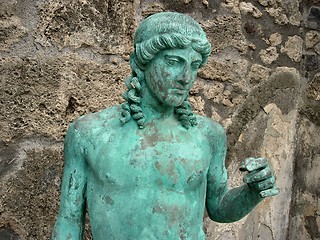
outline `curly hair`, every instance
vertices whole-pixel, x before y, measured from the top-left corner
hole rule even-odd
[[[188,16],[183,14],[171,12],[163,12],[151,16],[144,20],[139,26],[135,34],[134,41],[135,50],[130,57],[130,65],[132,70],[132,74],[126,81],[127,90],[123,95],[126,102],[122,104],[122,109],[120,121],[123,124],[127,122],[132,118],[136,121],[139,128],[143,128],[145,123],[145,117],[140,106],[141,100],[141,86],[144,81],[144,71],[146,64],[152,60],[158,53],[165,49],[184,48],[190,46],[196,51],[202,55],[202,62],[200,67],[205,64],[211,52],[211,47],[202,28],[195,20]],[[197,124],[195,116],[191,109],[191,106],[187,97],[182,104],[175,108],[175,113],[178,119],[186,129]]]

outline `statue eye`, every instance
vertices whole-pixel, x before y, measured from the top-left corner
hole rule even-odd
[[[201,64],[201,62],[199,61],[195,61],[197,62],[193,62],[191,65],[192,69],[194,70],[198,70]]]
[[[165,59],[166,63],[170,66],[175,66],[179,64],[179,59],[172,57],[166,57]]]

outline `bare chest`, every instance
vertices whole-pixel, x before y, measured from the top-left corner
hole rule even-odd
[[[163,134],[122,134],[122,136],[109,134],[102,135],[96,139],[92,148],[88,149],[87,160],[91,170],[92,178],[99,182],[112,191],[121,191],[125,190],[129,191],[143,189],[158,189],[165,191],[185,192],[196,188],[205,181],[210,159],[210,152],[208,144],[204,138],[188,134],[181,135],[177,135],[173,133]]]

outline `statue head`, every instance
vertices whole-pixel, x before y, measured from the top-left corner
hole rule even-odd
[[[130,63],[132,70],[132,76],[126,80],[126,84],[129,90],[124,94],[124,98],[128,101],[123,105],[122,122],[124,123],[130,120],[131,117],[136,120],[139,127],[143,127],[144,121],[144,117],[140,107],[139,107],[141,84],[144,83],[146,66],[160,53],[169,49],[182,49],[191,48],[201,55],[201,61],[198,67],[204,66],[211,52],[211,46],[206,37],[205,33],[199,24],[192,18],[186,15],[174,12],[161,12],[153,15],[143,20],[135,32],[134,41],[134,50],[130,58]],[[180,104],[182,105],[176,107],[175,111],[183,126],[187,128],[196,124],[195,117],[192,112],[190,104],[186,96],[185,100]]]
[[[191,45],[193,49],[201,54],[203,59],[202,64],[203,66],[205,64],[211,52],[211,46],[206,37],[205,33],[199,24],[192,18],[183,14],[175,12],[162,12],[151,16],[142,21],[135,33],[134,40],[134,45],[135,49],[132,56],[140,68],[143,69],[144,65],[151,61],[159,51],[170,48],[184,48]],[[134,71],[136,67],[134,64],[131,64],[132,70]]]

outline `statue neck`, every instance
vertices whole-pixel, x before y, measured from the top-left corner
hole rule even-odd
[[[172,106],[168,106],[168,105],[161,102],[149,91],[147,87],[144,87],[143,90],[141,98],[141,105],[142,111],[145,116],[146,120],[146,122],[152,121],[154,119],[161,119],[172,118],[174,115],[174,107]]]

